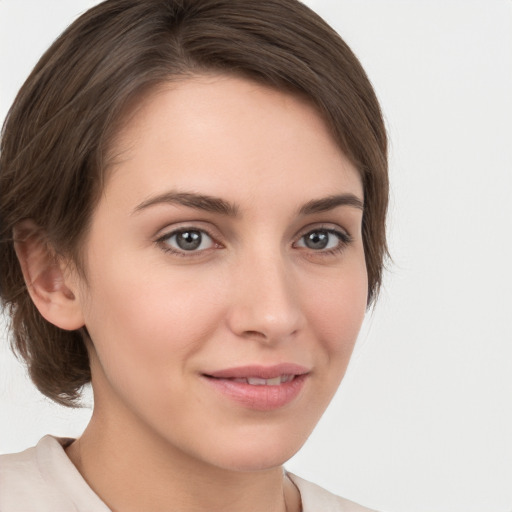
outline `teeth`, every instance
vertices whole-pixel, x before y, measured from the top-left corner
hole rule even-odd
[[[293,375],[284,375],[269,379],[265,379],[256,377],[249,377],[246,379],[233,379],[237,382],[244,382],[253,385],[260,386],[264,385],[271,386],[277,386],[283,383],[289,382],[293,377]]]
[[[262,378],[252,377],[248,377],[247,380],[248,383],[252,385],[267,385],[267,380]],[[280,380],[279,377],[278,380]],[[274,380],[276,379],[271,379]]]

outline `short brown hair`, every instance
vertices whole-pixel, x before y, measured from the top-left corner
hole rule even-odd
[[[30,218],[39,226],[53,248],[79,262],[79,249],[101,191],[106,154],[124,108],[136,95],[147,88],[172,79],[209,71],[240,75],[282,90],[298,93],[312,101],[326,120],[341,148],[360,172],[364,190],[363,238],[368,276],[368,304],[372,303],[379,289],[386,249],[385,222],[388,198],[387,137],[379,105],[371,85],[360,63],[338,34],[311,10],[296,0],[107,0],[82,15],[64,32],[42,57],[19,92],[4,125],[0,149],[0,291],[5,308],[11,316],[14,349],[26,361],[32,380],[42,393],[59,403],[70,406],[77,406],[81,388],[91,379],[87,350],[81,332],[62,330],[43,319],[30,299],[14,249],[13,230],[20,221]]]

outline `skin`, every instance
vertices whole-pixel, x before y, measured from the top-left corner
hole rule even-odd
[[[322,415],[344,375],[366,309],[367,279],[361,231],[362,209],[350,204],[331,207],[325,211],[298,213],[310,201],[347,193],[363,201],[363,190],[358,172],[338,147],[317,111],[303,99],[243,79],[225,76],[202,76],[162,86],[146,95],[129,114],[112,152],[116,157],[84,245],[87,282],[65,269],[40,310],[56,324],[88,328],[95,407],[92,419],[82,437],[67,449],[68,455],[92,488],[112,510],[133,511],[195,510],[268,512],[300,510],[300,496],[289,480],[283,478],[282,465],[301,447]],[[266,366],[284,362],[297,363],[310,371],[299,395],[289,404],[272,411],[254,410],[236,403],[207,384],[202,374],[251,363]],[[232,205],[235,216],[153,198],[172,192],[210,195]],[[203,242],[198,251],[180,251],[175,237],[165,235],[185,226],[202,232]],[[304,234],[320,231],[328,237],[329,249],[312,249],[305,244]],[[39,303],[37,284],[30,292]],[[344,243],[333,231],[351,239]]]

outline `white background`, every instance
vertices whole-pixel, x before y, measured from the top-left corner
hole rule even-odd
[[[364,64],[381,101],[390,133],[392,192],[389,225],[393,259],[377,309],[367,318],[348,373],[337,396],[308,443],[287,466],[292,471],[356,501],[385,512],[504,512],[512,510],[512,146],[512,0],[311,0],[307,2],[339,31]],[[97,2],[90,0],[0,0],[0,116],[3,120],[14,95],[43,51],[76,15]],[[78,436],[86,424],[91,410],[71,411],[51,404],[34,390],[26,378],[22,366],[9,354],[4,333],[0,347],[0,452],[14,452],[32,445],[44,434]]]

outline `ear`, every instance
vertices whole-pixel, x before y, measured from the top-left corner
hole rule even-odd
[[[81,307],[77,295],[78,279],[72,275],[65,261],[58,257],[53,248],[47,239],[46,233],[30,220],[24,220],[18,224],[14,230],[14,246],[31,299],[43,317],[49,322],[65,330],[76,330],[85,325]]]

